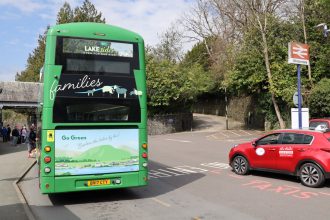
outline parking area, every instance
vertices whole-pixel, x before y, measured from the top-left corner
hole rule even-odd
[[[242,139],[253,139],[255,134],[227,138],[222,140],[210,137],[213,133],[188,132],[184,133],[154,136],[149,137],[149,152],[150,158],[149,186],[141,188],[60,194],[48,196],[40,194],[37,188],[37,169],[32,170],[20,185],[24,192],[32,210],[37,219],[56,219],[60,217],[64,219],[131,219],[135,218],[146,219],[263,219],[328,219],[328,203],[330,199],[330,187],[329,180],[323,188],[310,188],[302,186],[296,177],[269,173],[254,172],[246,176],[239,176],[233,173],[228,164],[228,152],[231,147]]]

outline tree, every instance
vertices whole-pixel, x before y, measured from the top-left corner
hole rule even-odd
[[[102,13],[97,11],[94,5],[88,0],[84,0],[82,7],[76,7],[74,11],[72,10],[70,5],[66,1],[62,6],[57,15],[57,24],[60,24],[72,22],[94,22],[105,23],[105,18],[102,18]],[[45,50],[45,44],[46,34],[49,27],[47,29],[43,35],[39,35],[38,44],[36,48],[29,55],[26,66],[25,70],[21,71],[20,73],[16,73],[15,80],[18,81],[31,81],[35,82],[39,81],[39,72],[42,67],[44,62]]]
[[[180,64],[173,60],[165,58],[161,59],[153,54],[154,49],[152,48],[147,49],[146,60],[147,83],[149,114],[156,114],[180,112],[190,111],[192,103],[200,93],[208,92],[213,82],[208,73],[201,64],[197,63],[184,62]]]
[[[309,98],[309,102],[310,112],[312,117],[329,117],[330,115],[330,85],[330,79],[325,78],[318,82],[312,90]]]
[[[95,7],[89,0],[85,0],[83,3],[83,5],[79,7],[76,7],[74,11],[73,22],[92,22],[105,23],[105,18],[102,18],[102,13],[97,11]]]
[[[20,73],[16,73],[15,80],[17,81],[34,82],[38,82],[39,80],[39,74],[44,62],[45,45],[46,33],[42,34],[44,35],[39,35],[38,42],[38,46],[34,49],[32,53],[29,54],[27,61],[26,69],[24,70]]]
[[[153,56],[159,61],[162,60],[167,60],[171,62],[178,62],[182,60],[182,34],[172,23],[171,27],[166,30],[160,37],[160,41],[156,46],[151,48]]]
[[[70,3],[65,2],[63,6],[60,9],[60,10],[57,15],[57,22],[55,23],[60,24],[73,22],[74,15],[73,10],[72,10],[70,5],[68,4]]]

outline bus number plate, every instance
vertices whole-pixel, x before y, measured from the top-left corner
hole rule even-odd
[[[104,179],[100,180],[89,180],[88,182],[88,186],[93,186],[106,185],[110,185],[111,181],[110,183],[110,179]]]

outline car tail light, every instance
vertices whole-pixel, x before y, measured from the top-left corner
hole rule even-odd
[[[319,148],[323,151],[328,152],[330,153],[330,148]]]

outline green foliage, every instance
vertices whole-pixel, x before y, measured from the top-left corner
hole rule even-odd
[[[60,24],[74,22],[94,22],[105,23],[105,19],[102,17],[102,13],[97,12],[94,5],[88,0],[85,0],[81,7],[76,7],[73,11],[69,4],[65,2],[59,11],[57,15],[57,24]],[[44,62],[45,50],[45,44],[46,34],[49,27],[47,29],[43,35],[39,35],[38,46],[29,55],[26,66],[26,69],[19,73],[16,73],[15,80],[18,81],[26,81],[35,82],[39,81],[39,72],[42,67]]]
[[[201,65],[205,71],[209,71],[211,64],[209,55],[206,48],[205,41],[204,41],[197,43],[192,49],[185,54],[184,58],[181,63],[181,65],[189,67],[197,63]]]
[[[330,115],[330,80],[329,78],[325,78],[318,82],[312,90],[310,95],[309,97],[309,101],[310,113],[312,117],[329,117]]]
[[[105,23],[105,18],[102,18],[102,13],[97,11],[95,7],[89,0],[85,0],[82,6],[78,7],[75,8],[73,16],[73,22],[90,22]]]
[[[39,80],[39,73],[43,65],[44,61],[45,47],[45,43],[46,33],[43,35],[39,35],[38,42],[38,46],[34,49],[32,53],[30,53],[27,62],[26,69],[24,70],[20,73],[16,73],[15,79],[16,81],[33,82],[38,82]]]
[[[190,110],[192,102],[196,97],[198,95],[209,90],[211,81],[208,74],[200,64],[194,64],[188,67],[181,66],[168,60],[158,60],[149,54],[146,61],[147,77],[148,104],[149,106],[150,114],[165,113],[178,112],[182,112]]]

